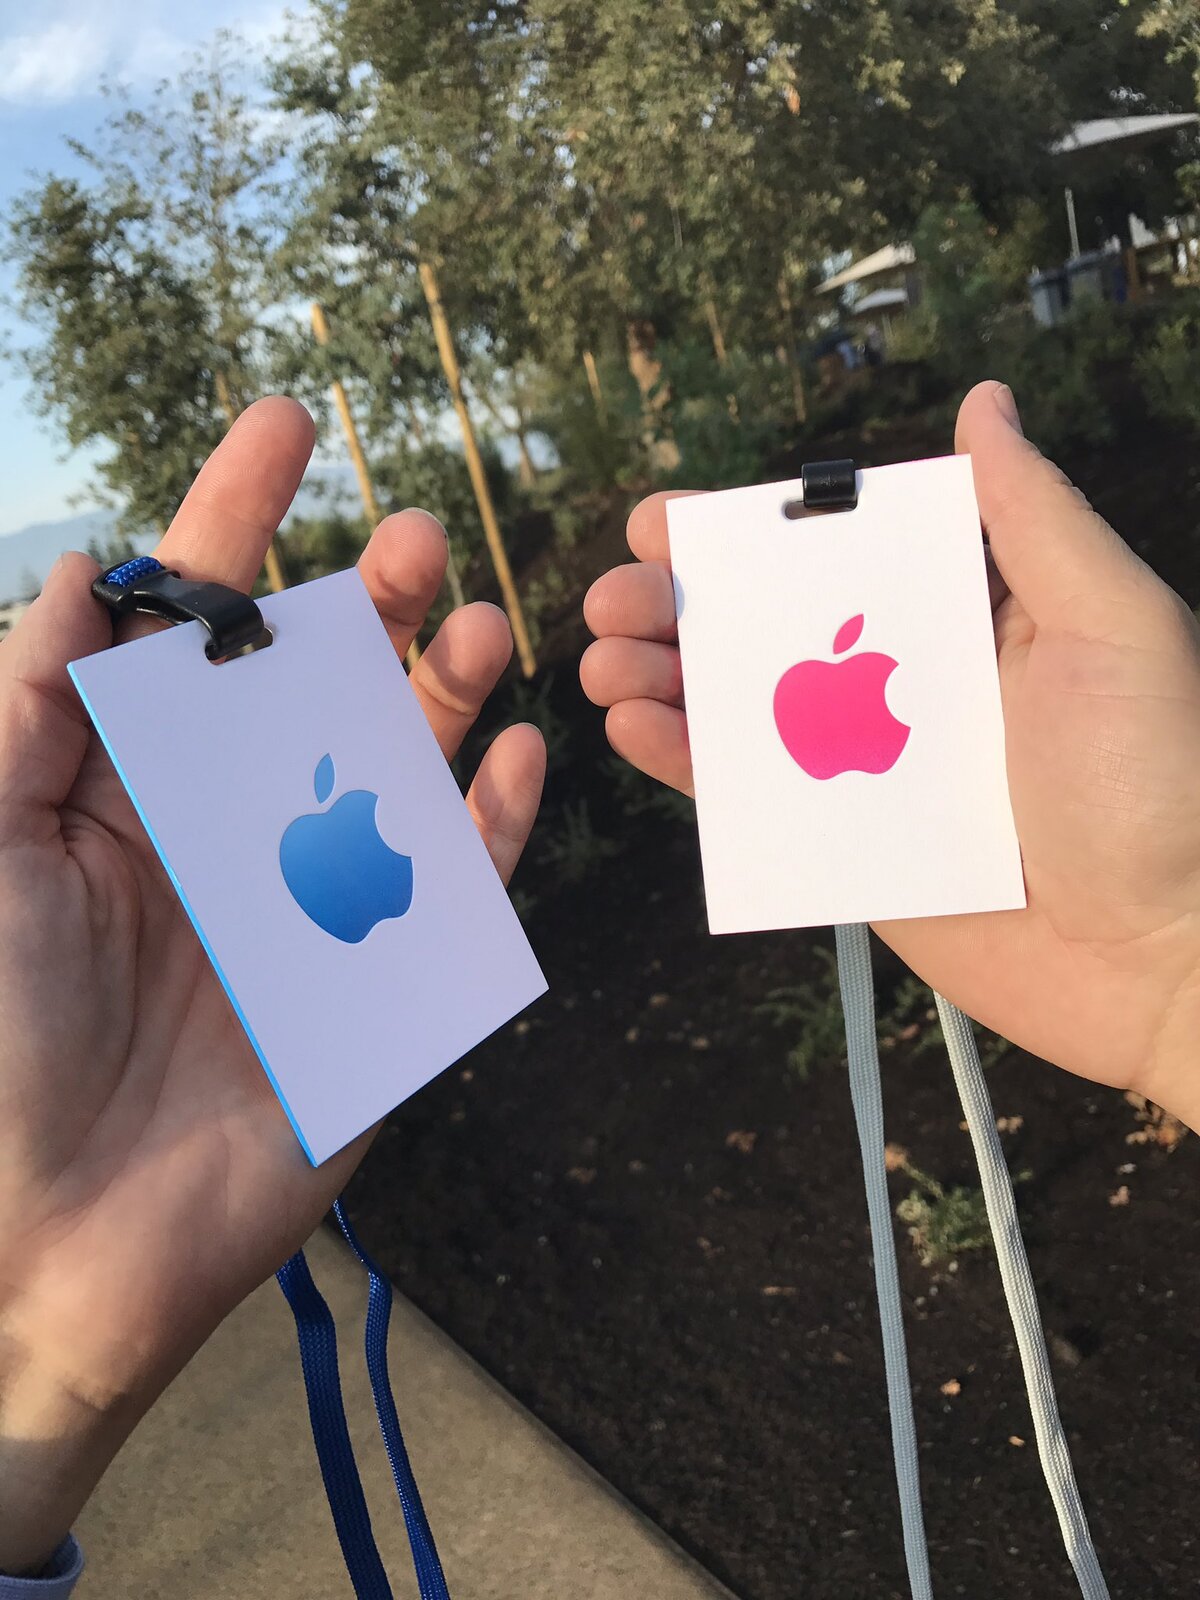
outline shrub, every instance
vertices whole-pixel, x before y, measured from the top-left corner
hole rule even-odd
[[[773,1027],[780,1029],[797,1028],[798,1036],[786,1057],[788,1066],[803,1082],[809,1078],[814,1067],[827,1062],[844,1062],[846,1046],[836,957],[833,951],[824,947],[817,947],[812,951],[817,970],[815,978],[772,990],[755,1009],[755,1014],[766,1019]]]
[[[896,1216],[905,1224],[922,1265],[929,1267],[952,1264],[959,1255],[986,1247],[991,1239],[982,1189],[956,1185],[948,1190],[934,1179],[905,1161],[902,1168],[916,1185],[896,1207]]]
[[[541,856],[543,864],[556,868],[561,882],[570,885],[578,885],[597,867],[618,853],[618,847],[614,842],[598,834],[592,824],[586,800],[581,800],[576,807],[565,805],[561,811],[561,826],[545,839]]]
[[[1192,429],[1200,429],[1200,315],[1190,309],[1172,316],[1161,324],[1150,342],[1136,357],[1135,368],[1149,407],[1153,413],[1168,423],[1182,423]]]

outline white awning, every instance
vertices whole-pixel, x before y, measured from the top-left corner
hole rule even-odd
[[[905,243],[898,245],[889,245],[863,258],[830,277],[817,286],[817,292],[822,293],[832,291],[881,273],[900,269],[914,263],[915,257],[911,244]]]
[[[1078,123],[1062,138],[1054,142],[1050,148],[1053,155],[1067,156],[1108,146],[1131,145],[1149,142],[1178,129],[1200,123],[1200,113],[1153,114],[1095,119]]]

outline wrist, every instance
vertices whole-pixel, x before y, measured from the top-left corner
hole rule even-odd
[[[1151,1099],[1200,1135],[1200,963],[1199,959],[1194,969],[1181,985],[1165,1013],[1157,1035],[1151,1064],[1146,1076],[1144,1091]]]
[[[43,1570],[67,1535],[78,1514],[141,1413],[131,1405],[119,1403],[98,1405],[74,1391],[44,1364],[35,1345],[12,1334],[0,1308],[0,1575],[33,1576]]]

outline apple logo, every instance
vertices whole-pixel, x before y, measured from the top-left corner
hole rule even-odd
[[[329,810],[299,816],[284,830],[279,849],[280,866],[286,885],[302,911],[320,928],[345,943],[360,943],[378,922],[403,916],[411,906],[413,890],[412,858],[392,850],[380,835],[376,820],[377,794],[356,789],[341,796]],[[314,788],[317,803],[323,805],[333,790],[335,778],[333,759],[326,753],[315,769]]]
[[[853,769],[877,775],[891,769],[904,749],[911,729],[893,716],[886,703],[886,682],[899,663],[886,654],[865,652],[838,662],[807,660],[790,667],[781,678],[774,693],[774,719],[784,745],[797,764],[812,777],[824,780]],[[861,614],[846,620],[833,639],[833,654],[842,656],[858,642],[865,622]]]

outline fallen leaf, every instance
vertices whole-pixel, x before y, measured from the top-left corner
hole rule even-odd
[[[1128,1186],[1123,1184],[1113,1193],[1109,1195],[1108,1200],[1111,1207],[1120,1207],[1127,1206],[1130,1202],[1130,1191]]]
[[[597,1176],[597,1169],[591,1167],[575,1166],[567,1171],[566,1176],[569,1180],[585,1186],[591,1184]]]
[[[888,1172],[904,1170],[908,1162],[908,1152],[904,1147],[898,1144],[889,1142],[885,1147],[885,1167]]]
[[[950,1397],[957,1397],[961,1392],[961,1384],[958,1379],[953,1378],[940,1385],[940,1393],[945,1396]]]
[[[776,1285],[767,1285],[762,1288],[762,1295],[769,1297],[794,1297],[798,1291],[794,1286]]]
[[[747,1155],[753,1152],[757,1141],[757,1132],[749,1130],[733,1130],[725,1138],[725,1147]]]
[[[1008,1441],[1011,1446],[1023,1448],[1026,1442],[1022,1437],[1015,1435],[1011,1435]]]

